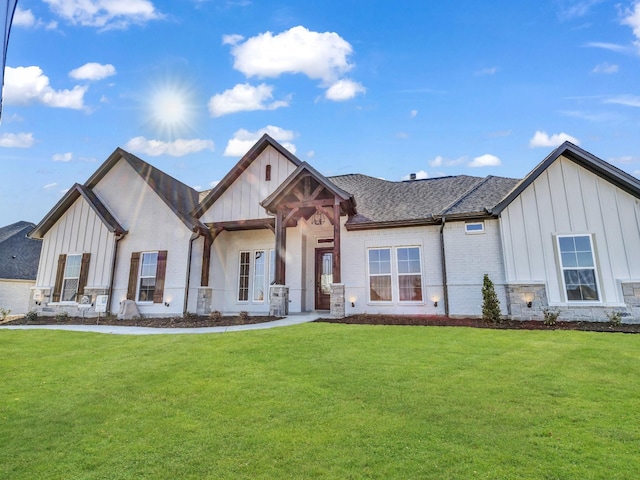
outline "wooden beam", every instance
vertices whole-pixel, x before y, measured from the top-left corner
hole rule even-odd
[[[283,222],[285,226],[289,223],[289,222],[299,210],[299,208],[294,208],[289,212],[288,212],[284,218]]]
[[[309,198],[310,200],[316,199],[316,198],[323,189],[325,188],[324,185],[320,184],[319,184],[311,194]]]
[[[334,213],[333,209],[330,210],[326,209],[322,206],[318,205],[317,207],[316,205],[316,210],[323,214],[328,218],[332,225],[335,223],[334,220]]]
[[[329,207],[333,206],[334,202],[334,198],[330,198],[326,199],[320,199],[306,200],[298,202],[291,202],[285,203],[280,205],[280,207],[286,207],[287,209],[298,208],[303,208],[310,207],[314,208],[318,206],[324,206]]]
[[[275,261],[276,265],[275,274],[275,284],[280,285],[285,285],[286,280],[285,275],[286,242],[286,227],[284,223],[285,210],[280,209],[276,212],[275,227]]]

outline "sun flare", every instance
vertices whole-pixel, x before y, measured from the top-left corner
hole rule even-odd
[[[195,120],[196,108],[193,99],[194,95],[192,89],[185,84],[174,81],[168,81],[154,87],[150,90],[150,94],[148,102],[148,121],[154,130],[155,134],[163,138],[173,139],[185,134],[191,129]]]

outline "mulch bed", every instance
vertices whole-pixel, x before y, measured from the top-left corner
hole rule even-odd
[[[184,318],[183,317],[163,318],[139,318],[128,320],[120,320],[115,317],[89,318],[74,317],[60,318],[52,316],[41,316],[36,319],[31,321],[24,317],[2,324],[4,325],[100,325],[123,326],[153,327],[160,328],[192,328],[226,326],[244,325],[261,323],[273,321],[278,319],[278,317],[263,316],[228,316],[216,317],[190,315]]]
[[[326,318],[320,318],[315,322],[373,325],[437,326],[448,326],[499,329],[536,330],[572,330],[606,332],[640,333],[640,324],[624,324],[616,325],[606,322],[560,321],[550,327],[541,321],[506,321],[498,324],[488,323],[476,318],[453,318],[438,316],[389,315],[375,314],[360,314],[346,317],[342,319]],[[62,318],[42,316],[30,321],[25,317],[6,322],[2,325],[106,325],[169,328],[189,328],[227,326],[255,324],[273,321],[279,317],[261,316],[230,316],[214,317],[190,315],[186,317],[162,318],[140,318],[129,320],[119,320],[115,317],[91,318],[72,317]]]
[[[535,330],[572,330],[606,332],[640,333],[640,324],[622,324],[616,325],[606,322],[559,321],[554,325],[545,325],[543,321],[530,320],[526,321],[506,321],[494,324],[477,318],[452,318],[441,316],[384,315],[380,314],[359,314],[349,316],[342,319],[324,318],[317,320],[318,322],[351,324],[384,325],[427,326],[449,326],[500,329]]]

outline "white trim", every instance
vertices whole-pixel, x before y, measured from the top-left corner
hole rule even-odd
[[[469,235],[484,234],[485,232],[485,226],[484,221],[479,221],[481,222],[465,222],[465,233]]]
[[[593,237],[591,233],[572,233],[570,234],[561,234],[555,236],[556,240],[557,257],[559,265],[562,288],[562,292],[563,298],[567,305],[586,306],[602,306],[603,303],[602,292],[599,280],[599,274],[596,261]],[[564,272],[566,270],[591,270],[593,271],[596,288],[597,300],[569,300],[568,295]],[[562,252],[560,246],[560,238],[576,238],[578,237],[587,237],[589,240],[592,266],[588,267],[565,267],[562,260]]]

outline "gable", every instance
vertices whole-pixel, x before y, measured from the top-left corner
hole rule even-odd
[[[282,147],[277,148],[269,142],[265,142],[260,152],[247,158],[243,158],[208,195],[201,205],[200,221],[206,223],[236,221],[269,218],[261,204],[263,200],[272,194],[296,169],[301,162],[290,154],[282,151]],[[270,181],[266,175],[267,165],[270,167]]]

